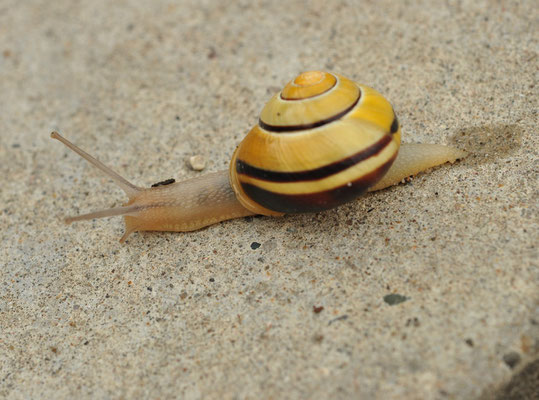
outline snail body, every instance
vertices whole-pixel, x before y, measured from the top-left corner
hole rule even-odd
[[[319,71],[309,71],[301,74],[289,83],[266,104],[261,113],[259,123],[253,127],[234,152],[228,171],[222,171],[176,183],[164,184],[150,188],[138,188],[54,131],[50,136],[60,141],[111,177],[126,193],[129,200],[124,206],[68,218],[67,222],[118,215],[124,215],[126,230],[120,241],[124,241],[133,231],[192,231],[224,220],[257,214],[276,216],[291,213],[324,211],[353,200],[368,190],[378,190],[399,183],[405,178],[432,167],[464,157],[465,153],[451,146],[433,145],[400,145],[401,129],[391,104],[375,90],[335,74]]]

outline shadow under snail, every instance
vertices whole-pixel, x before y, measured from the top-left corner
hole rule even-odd
[[[258,122],[239,145],[233,155],[229,169],[184,181],[147,188],[137,187],[54,131],[51,135],[108,175],[128,195],[129,201],[123,206],[66,218],[68,222],[120,215],[124,216],[126,229],[120,241],[125,241],[129,234],[136,231],[192,231],[225,220],[256,214],[279,216],[289,213],[316,212],[333,208],[353,200],[365,192],[383,189],[429,168],[464,157],[467,153],[454,147],[432,144],[400,144],[401,129],[391,104],[375,90],[336,74],[319,71],[310,71],[301,74],[291,81],[264,106]]]

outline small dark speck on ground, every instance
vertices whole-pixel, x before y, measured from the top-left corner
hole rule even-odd
[[[408,298],[402,295],[398,294],[390,294],[383,297],[384,302],[392,306],[392,305],[396,305],[408,300]]]
[[[521,357],[519,353],[513,351],[507,353],[503,355],[503,360],[506,364],[508,366],[512,369],[517,365],[518,365],[521,360]]]
[[[260,243],[256,242],[252,242],[250,246],[251,248],[251,249],[255,250],[259,248],[261,245]]]
[[[337,321],[344,320],[348,319],[348,315],[344,315],[340,316],[329,321],[328,326]]]
[[[217,53],[215,49],[216,48],[210,47],[208,51],[207,57],[210,59],[213,59],[217,57]]]
[[[412,318],[409,318],[406,322],[406,326],[409,327],[407,326],[419,327],[420,325],[419,319],[416,317]]]

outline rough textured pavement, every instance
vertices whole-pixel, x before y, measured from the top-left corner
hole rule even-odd
[[[220,1],[0,1],[0,286],[0,398],[238,398],[485,399],[509,393],[515,382],[532,394],[529,377],[536,373],[539,345],[537,124],[538,10],[535,1],[354,2],[350,1],[235,2],[232,6]],[[229,221],[192,233],[134,233],[124,245],[117,243],[124,227],[120,217],[64,226],[62,217],[121,204],[125,195],[99,172],[48,136],[54,128],[131,180],[144,186],[172,177],[178,180],[225,168],[236,145],[255,122],[264,102],[298,72],[313,69],[329,69],[374,87],[392,101],[403,127],[404,141],[452,144],[471,152],[467,159],[328,212],[275,218],[258,217]],[[192,155],[203,155],[208,163],[204,172],[194,172],[187,164]]]

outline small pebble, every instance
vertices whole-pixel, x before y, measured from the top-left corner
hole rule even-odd
[[[206,162],[205,158],[201,155],[194,155],[196,156],[191,156],[189,159],[189,163],[191,168],[196,171],[200,171],[204,169],[206,166]]]

